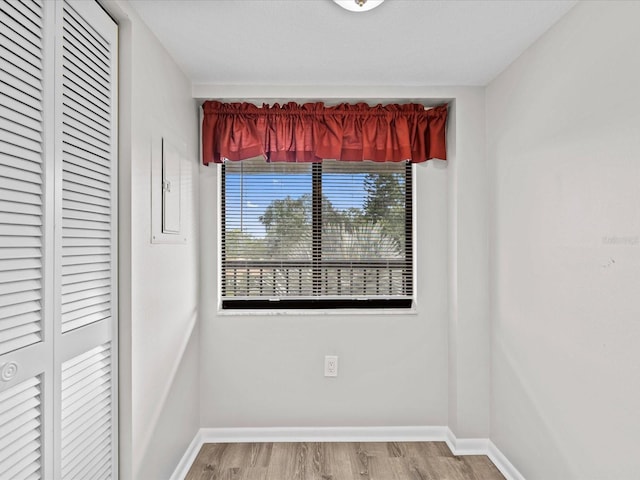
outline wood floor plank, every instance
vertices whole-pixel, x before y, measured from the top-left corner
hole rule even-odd
[[[310,480],[334,480],[340,478],[351,478],[351,468],[348,454],[346,449],[340,448],[338,444],[332,443],[316,442],[310,444],[309,456],[307,457],[309,477]]]
[[[496,478],[500,478],[500,472],[487,456],[483,455],[470,455],[462,457],[462,460],[469,465],[469,467],[478,480],[491,480]]]
[[[296,444],[292,443],[275,443],[272,448],[271,456],[267,471],[267,478],[279,478],[283,480],[298,480],[295,475],[296,461]]]
[[[402,447],[402,443],[400,442],[387,442],[386,445],[387,450],[390,457],[402,457],[406,456],[406,450]]]
[[[486,455],[455,457],[444,442],[413,442],[327,443],[309,442],[305,443],[264,443],[204,444],[184,480],[505,480]]]
[[[267,480],[267,467],[247,467],[240,470],[238,480]]]
[[[251,443],[251,452],[249,462],[249,467],[268,467],[270,461],[273,443]]]
[[[193,480],[213,480],[220,476],[219,464],[222,454],[230,444],[207,444],[203,445],[186,478]]]
[[[471,468],[461,458],[463,457],[441,457],[435,464],[437,467],[436,476],[441,476],[450,480],[478,480]]]
[[[358,445],[359,449],[365,453],[369,457],[387,458],[390,456],[389,447],[389,443],[385,442],[370,442],[368,443],[359,443]]]
[[[425,463],[418,460],[412,457],[407,456],[403,457],[397,457],[389,459],[396,474],[398,480],[441,480],[436,477],[428,466],[425,466]]]
[[[403,451],[405,456],[419,456],[439,458],[440,457],[453,457],[453,454],[445,442],[399,442],[400,447]]]
[[[370,480],[369,471],[369,458],[366,451],[362,449],[360,443],[352,443],[350,442],[342,444],[342,448],[345,448],[348,455],[351,474],[353,478],[358,478],[362,480]]]
[[[403,457],[403,458],[394,459],[398,462],[396,464],[399,471],[398,477],[403,480],[439,480],[436,470],[433,465],[433,459],[421,457]]]
[[[409,478],[417,477],[419,480],[426,479],[432,480],[448,479],[446,471],[443,471],[441,459],[451,458],[455,458],[445,442],[405,442],[400,445],[405,453],[405,463],[410,474]]]
[[[393,459],[386,456],[370,456],[368,466],[369,479],[374,480],[401,480],[398,475],[397,465],[394,465]]]

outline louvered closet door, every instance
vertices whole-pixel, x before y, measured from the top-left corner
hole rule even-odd
[[[35,479],[117,479],[116,274],[116,71],[117,33],[115,24],[95,1],[87,0],[0,0],[0,480]]]
[[[117,240],[116,231],[116,152],[116,97],[117,31],[115,24],[96,2],[83,0],[57,2],[58,33],[63,42],[58,45],[56,71],[57,102],[56,117],[59,128],[56,132],[56,173],[58,197],[61,201],[56,204],[56,271],[60,273],[56,278],[56,369],[59,400],[59,440],[56,444],[56,457],[60,457],[60,464],[56,466],[56,476],[65,480],[103,479],[116,478],[116,404],[116,281]]]
[[[22,479],[51,478],[52,473],[53,379],[53,337],[52,322],[47,322],[47,311],[52,312],[53,260],[53,188],[53,150],[51,120],[53,92],[52,69],[46,58],[53,54],[53,43],[46,38],[46,33],[53,24],[54,11],[51,5],[39,0],[0,0],[0,479]]]

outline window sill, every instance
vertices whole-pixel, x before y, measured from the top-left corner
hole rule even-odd
[[[410,308],[392,308],[386,309],[382,308],[372,309],[285,309],[274,309],[270,310],[262,309],[227,309],[217,308],[217,316],[283,316],[328,316],[332,315],[353,316],[361,316],[382,315],[391,316],[410,315],[414,316],[418,314],[415,304]]]

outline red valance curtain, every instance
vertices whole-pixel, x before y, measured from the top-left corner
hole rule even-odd
[[[446,160],[446,141],[445,130],[447,115],[447,104],[426,110],[422,104],[397,104],[370,106],[364,103],[327,106],[320,102],[302,104],[292,103],[257,106],[247,103],[223,103],[215,101],[208,101],[203,104],[202,147],[204,164],[221,163],[224,159],[239,160],[260,156],[275,162],[318,162],[328,158],[349,161],[373,160],[378,162],[410,160],[415,163],[435,158]]]

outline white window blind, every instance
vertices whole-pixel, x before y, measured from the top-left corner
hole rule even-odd
[[[412,169],[409,163],[344,162],[332,160],[311,164],[268,163],[260,158],[237,162],[227,162],[222,166],[221,217],[222,245],[221,259],[222,275],[221,284],[223,308],[337,308],[410,306],[413,293],[412,216]]]

